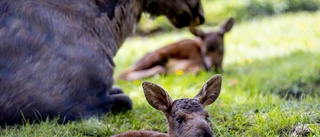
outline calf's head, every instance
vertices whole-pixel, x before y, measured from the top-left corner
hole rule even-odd
[[[169,126],[169,130],[168,132],[170,137],[213,137],[213,132],[211,128],[211,124],[208,119],[209,119],[209,115],[205,108],[207,106],[211,104],[216,100],[219,95],[221,88],[221,83],[222,79],[221,75],[217,74],[212,77],[204,84],[202,88],[196,96],[192,99],[188,99],[186,98],[173,101],[166,91],[158,85],[148,82],[143,82],[143,87],[146,99],[147,99],[148,103],[156,109],[161,110],[165,116],[168,122]]]
[[[150,14],[155,16],[160,15],[165,15],[169,20],[175,27],[180,28],[187,26],[197,26],[201,24],[205,21],[202,7],[201,2],[200,0],[145,0],[145,7]]]
[[[218,71],[218,69],[222,70],[222,64],[224,52],[224,44],[223,37],[224,39],[224,34],[230,31],[233,26],[235,21],[234,20],[233,18],[230,18],[226,23],[221,26],[219,31],[204,32],[196,28],[190,28],[190,32],[196,36],[200,37],[202,39],[202,43],[201,50],[204,63],[205,67],[207,71],[211,69],[214,65],[216,67],[216,71]]]

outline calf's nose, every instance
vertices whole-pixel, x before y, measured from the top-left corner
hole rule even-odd
[[[209,128],[205,128],[201,129],[198,133],[198,137],[214,137],[212,130]]]

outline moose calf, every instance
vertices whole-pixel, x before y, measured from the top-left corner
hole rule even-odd
[[[162,111],[166,118],[168,123],[168,134],[151,131],[130,131],[122,133],[112,136],[113,137],[168,137],[213,137],[213,132],[210,125],[211,125],[208,119],[209,115],[205,108],[207,106],[211,104],[218,98],[221,89],[222,75],[218,74],[212,77],[204,84],[202,88],[196,96],[192,99],[180,99],[173,101],[165,90],[159,86],[155,84],[149,82],[145,82],[142,84],[145,96],[149,104],[155,108]]]
[[[230,31],[234,23],[234,19],[230,18],[225,24],[221,26],[219,31],[214,31],[206,33],[198,29],[194,28],[189,28],[192,34],[199,38],[182,40],[159,49],[146,55],[127,70],[121,73],[118,77],[119,79],[128,80],[132,80],[139,79],[151,76],[157,74],[165,72],[170,72],[174,71],[181,70],[194,73],[197,73],[204,68],[208,71],[214,66],[217,73],[219,69],[222,71],[222,63],[224,51],[224,44],[223,39],[225,33]]]

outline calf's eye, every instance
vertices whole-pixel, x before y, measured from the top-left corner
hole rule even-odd
[[[179,123],[182,123],[183,121],[183,119],[182,118],[178,118],[175,120]]]

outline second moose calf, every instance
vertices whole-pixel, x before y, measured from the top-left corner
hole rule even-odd
[[[132,80],[139,79],[155,75],[156,74],[170,72],[174,71],[181,70],[194,73],[197,73],[203,69],[210,70],[214,67],[217,73],[219,69],[222,71],[222,65],[224,50],[224,41],[223,43],[224,34],[230,31],[234,24],[234,19],[230,18],[226,23],[221,26],[219,31],[204,32],[198,29],[194,28],[190,28],[190,32],[198,38],[182,40],[159,49],[146,55],[127,70],[121,73],[118,77],[119,79],[128,80]]]
[[[111,136],[114,137],[213,137],[213,132],[211,128],[211,124],[209,120],[209,115],[205,107],[213,103],[218,97],[220,93],[221,87],[222,75],[218,74],[210,78],[203,86],[197,95],[192,99],[188,99],[186,98],[173,101],[169,95],[166,90],[155,84],[149,82],[145,82],[142,84],[145,96],[149,104],[156,109],[161,110],[165,116],[167,120],[168,124],[168,133],[161,133],[153,131],[130,131]]]

